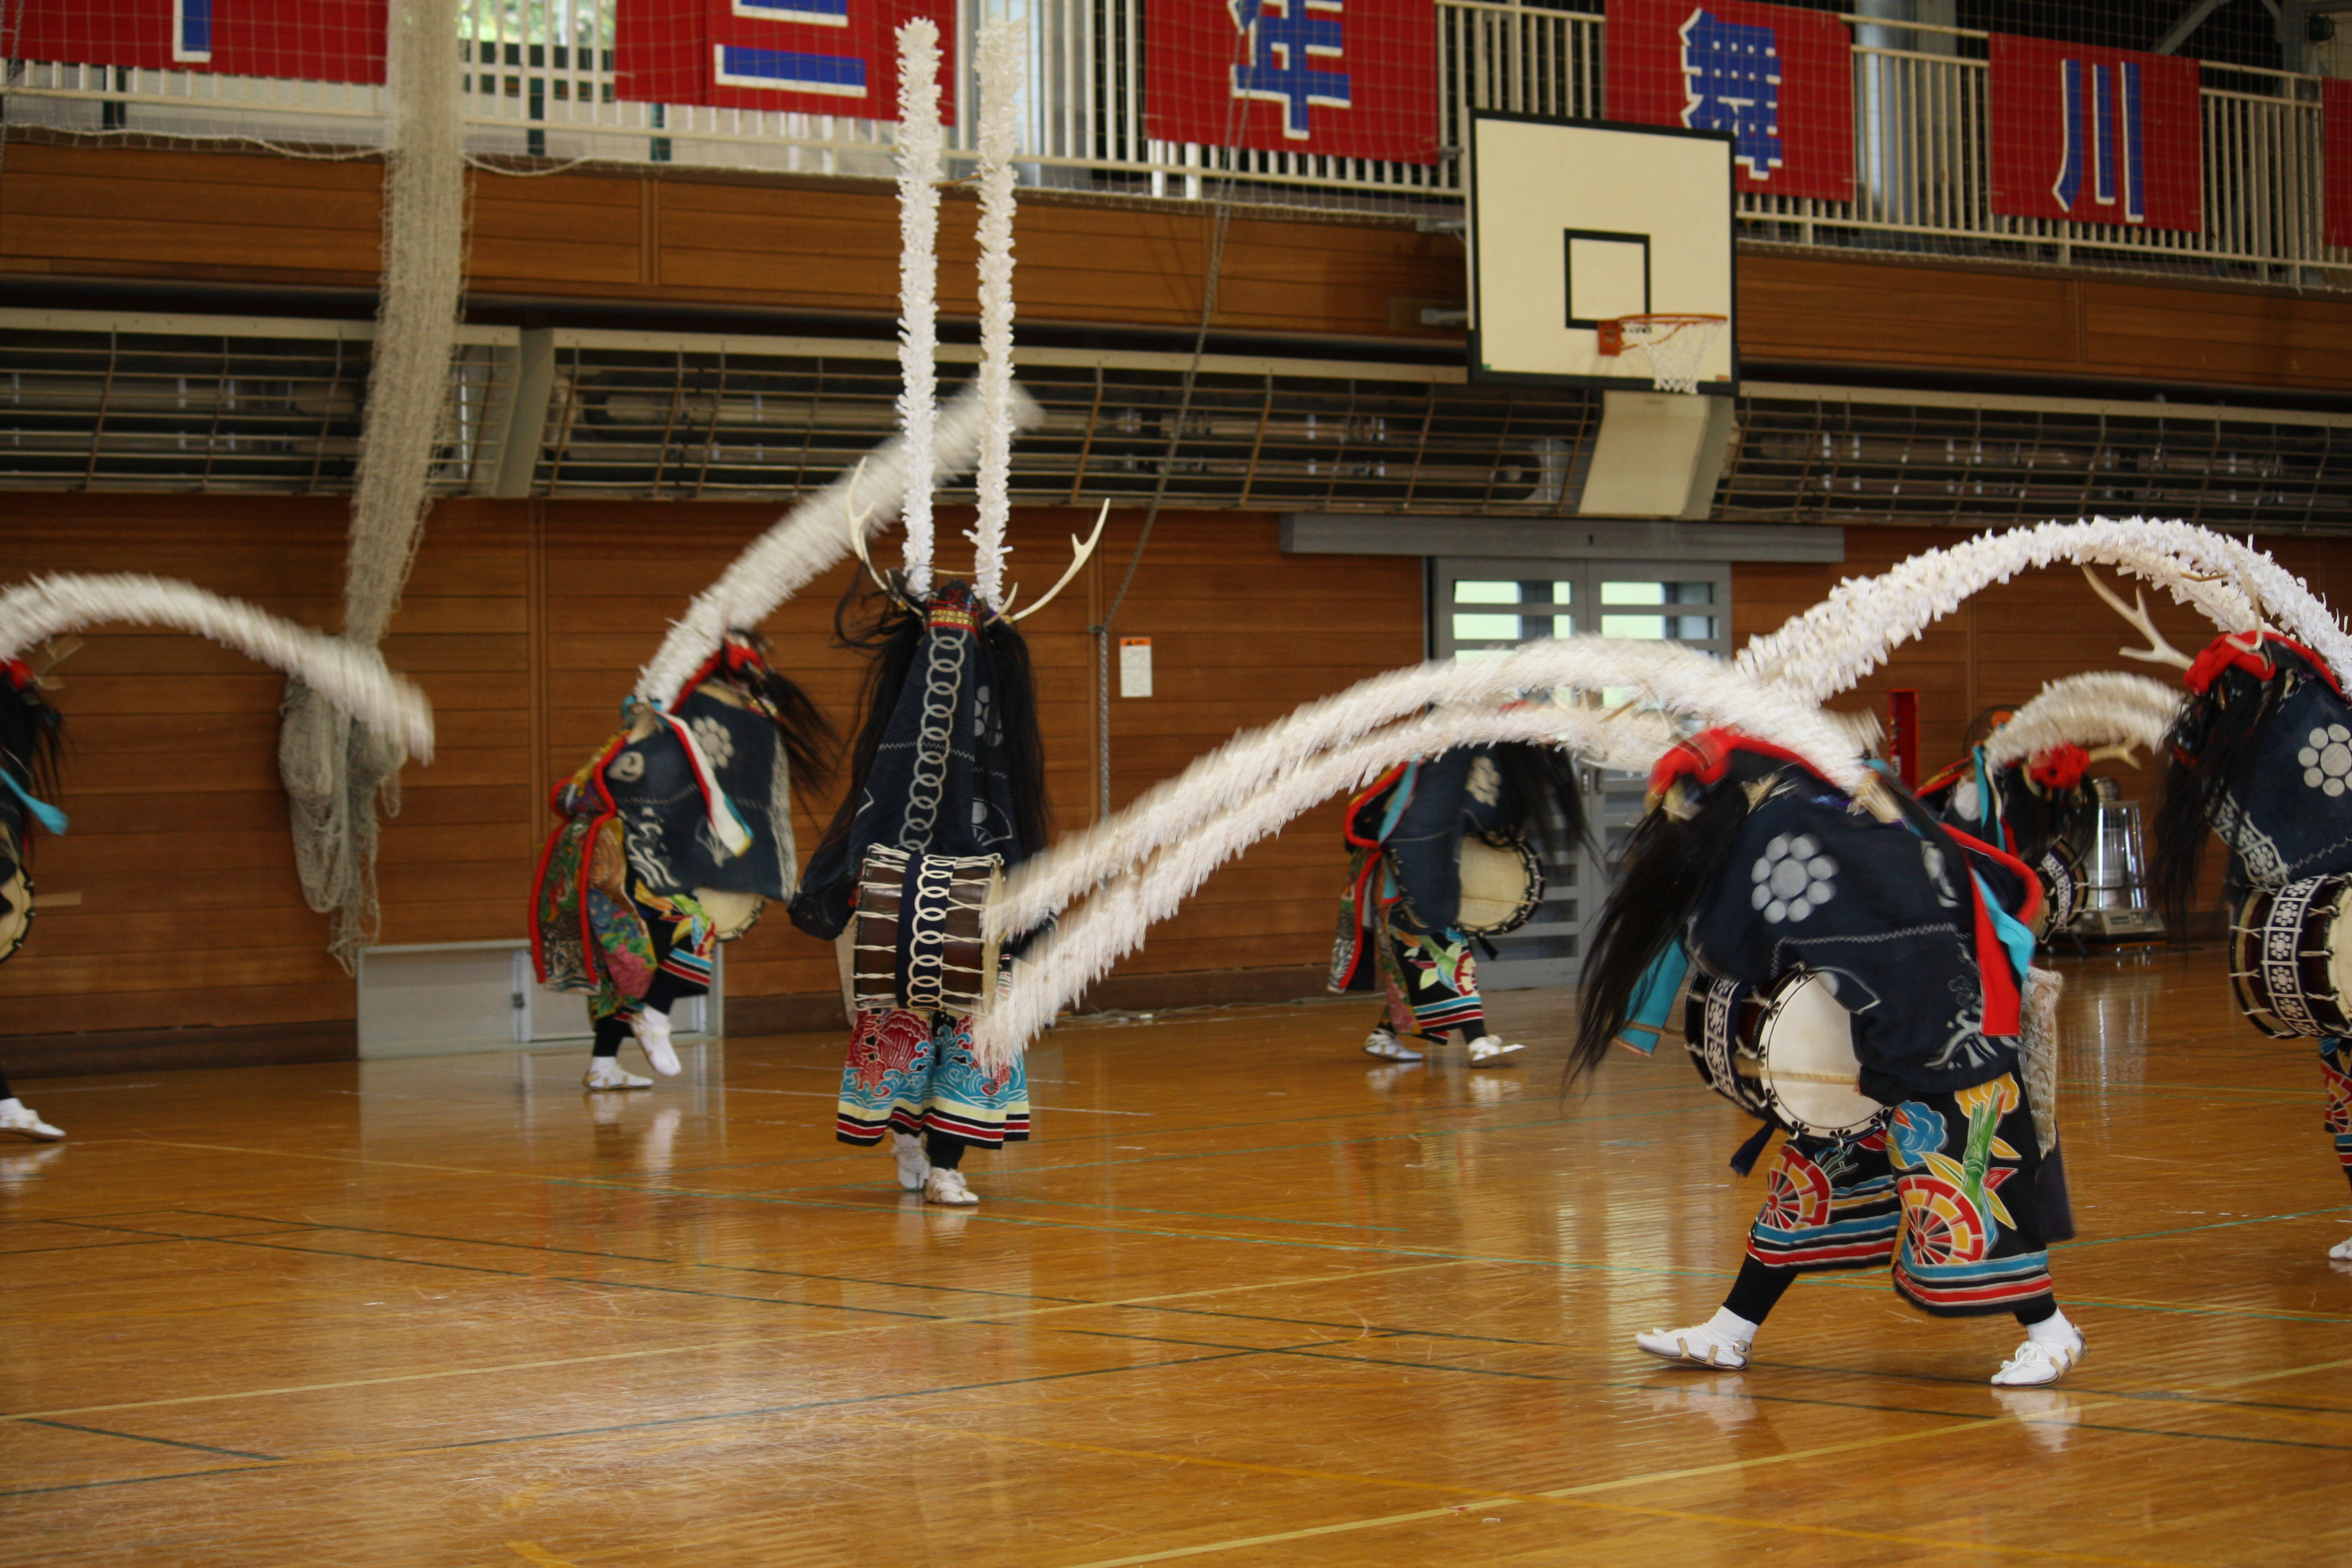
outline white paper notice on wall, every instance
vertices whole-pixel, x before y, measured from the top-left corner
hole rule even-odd
[[[1148,637],[1121,637],[1119,647],[1119,686],[1121,698],[1150,698],[1152,694],[1152,668],[1151,639]]]

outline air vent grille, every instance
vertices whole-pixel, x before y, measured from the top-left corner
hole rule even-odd
[[[2352,520],[2352,418],[2203,408],[2164,414],[2159,405],[2000,407],[1911,400],[1917,395],[1885,394],[1885,401],[1759,396],[1741,399],[1739,440],[1718,490],[1715,516],[1723,521],[1841,523],[1888,522],[1998,525],[2089,514],[2164,516],[2217,528],[2343,530]]]
[[[371,323],[188,317],[119,318],[93,323],[79,313],[0,312],[0,487],[19,489],[312,493],[349,490],[358,452],[373,328]],[[508,423],[515,331],[465,328],[452,372],[432,488],[440,494],[467,490],[495,467],[494,443]]]
[[[1045,422],[1015,445],[1011,486],[1023,504],[1145,501],[1168,462],[1166,500],[1185,506],[1540,514],[1559,512],[1570,458],[1589,437],[1598,405],[1584,393],[1476,386],[1374,366],[1318,366],[1324,374],[1291,374],[1283,365],[1202,371],[1185,405],[1181,366],[1143,354],[1066,363],[1066,356],[1024,354],[1019,380],[1045,410]],[[751,353],[708,347],[635,348],[558,335],[552,420],[534,489],[548,496],[788,499],[829,479],[893,432],[896,362],[866,354]],[[1185,428],[1169,463],[1171,426],[1182,407]],[[959,383],[968,367],[943,366],[943,384]],[[969,479],[948,495],[970,497]]]

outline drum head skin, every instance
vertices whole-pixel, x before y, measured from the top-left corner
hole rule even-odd
[[[1853,1042],[1851,1016],[1822,976],[1798,971],[1778,982],[1769,995],[1758,1026],[1756,1048],[1760,1083],[1780,1119],[1792,1131],[1824,1136],[1857,1131],[1873,1122],[1886,1109],[1857,1088],[1859,1064]]]
[[[1522,838],[1501,834],[1465,834],[1458,857],[1461,890],[1458,928],[1470,934],[1492,937],[1515,931],[1530,920],[1541,904],[1546,883],[1539,857]]]

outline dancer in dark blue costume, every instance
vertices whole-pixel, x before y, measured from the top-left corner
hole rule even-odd
[[[948,581],[919,605],[894,573],[886,606],[872,630],[843,640],[877,651],[866,689],[866,721],[854,748],[850,786],[790,906],[794,925],[821,940],[835,941],[847,927],[869,849],[968,859],[997,858],[1007,869],[1045,847],[1049,826],[1042,750],[1025,644],[1011,621],[989,608],[961,581]],[[977,1202],[959,1167],[967,1147],[997,1148],[1030,1135],[1025,1068],[1018,1061],[1000,1069],[982,1069],[972,1057],[971,1014],[929,1008],[861,1006],[855,1012],[837,1107],[836,1138],[854,1146],[871,1146],[891,1134],[901,1187],[938,1205],[966,1207]],[[900,924],[898,969],[904,976],[912,923]]]
[[[2170,735],[2150,858],[2152,892],[2174,931],[2187,931],[2208,826],[2230,850],[2224,894],[2231,910],[2256,889],[2305,903],[2320,895],[2319,879],[2352,872],[2352,712],[2335,673],[2309,648],[2273,633],[2257,630],[2218,637],[2194,661],[2184,679],[2191,695]],[[2273,1017],[2258,1027],[2315,1037],[2326,1098],[2324,1125],[2344,1173],[2352,1179],[2352,1043],[2310,1026]],[[2352,1262],[2352,1238],[2331,1247],[2330,1258]]]
[[[2013,1313],[2029,1335],[1991,1380],[2009,1386],[2054,1383],[2081,1358],[2084,1338],[2059,1310],[2048,1271],[2040,1148],[2018,1056],[2040,887],[2017,858],[1947,827],[1891,784],[1874,810],[1829,784],[1792,753],[1728,731],[1710,731],[1676,746],[1653,773],[1652,808],[1636,828],[1586,966],[1571,1076],[1592,1069],[1631,1019],[1643,984],[1678,944],[1702,974],[1762,988],[1800,968],[1822,978],[1850,1014],[1862,1092],[1888,1110],[1861,1131],[1835,1137],[1793,1136],[1780,1149],[1738,1280],[1721,1310],[1705,1324],[1637,1335],[1639,1348],[1661,1358],[1723,1371],[1745,1367],[1759,1326],[1800,1272],[1886,1266],[1902,1298],[1934,1316]]]
[[[36,820],[52,833],[64,830],[64,816],[39,797],[53,791],[63,718],[41,695],[38,678],[25,661],[0,660],[0,963],[13,954],[25,940],[33,920],[33,886],[29,871],[30,833]],[[62,1139],[65,1134],[17,1100],[0,1074],[0,1137],[46,1142]]]
[[[1423,1059],[1403,1037],[1441,1043],[1449,1030],[1460,1030],[1471,1068],[1504,1065],[1523,1047],[1487,1031],[1476,974],[1475,935],[1463,928],[1461,861],[1465,837],[1480,837],[1532,860],[1534,846],[1561,848],[1582,836],[1581,806],[1572,758],[1556,750],[1521,742],[1455,749],[1391,768],[1350,801],[1343,831],[1352,858],[1349,884],[1343,895],[1329,984],[1334,992],[1384,990],[1384,1007],[1363,1048],[1376,1058],[1410,1064]]]

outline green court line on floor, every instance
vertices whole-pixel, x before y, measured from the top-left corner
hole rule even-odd
[[[46,1426],[135,1442],[197,1451],[226,1457],[272,1462],[279,1461],[280,1456],[236,1449],[76,1424],[50,1418],[31,1417],[18,1421],[16,1425]]]

